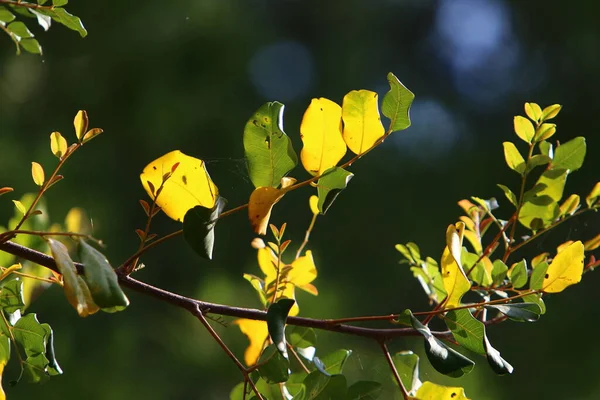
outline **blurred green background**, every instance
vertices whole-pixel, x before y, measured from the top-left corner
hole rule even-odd
[[[231,207],[245,203],[253,187],[246,176],[241,137],[246,120],[265,101],[278,100],[286,104],[285,129],[300,151],[299,122],[312,97],[325,97],[340,102],[347,91],[362,88],[387,92],[386,72],[391,71],[417,95],[411,113],[413,127],[392,136],[383,146],[351,167],[356,176],[325,217],[319,217],[310,243],[318,268],[319,297],[299,293],[301,315],[330,318],[427,309],[426,297],[393,247],[395,243],[417,242],[425,255],[440,258],[446,226],[462,213],[455,202],[469,196],[498,197],[504,218],[512,211],[495,183],[504,183],[517,190],[518,177],[503,164],[502,141],[517,140],[512,131],[512,116],[522,114],[525,101],[563,104],[556,137],[563,142],[581,134],[588,138],[588,157],[583,169],[571,176],[567,191],[586,195],[598,179],[600,142],[595,121],[600,105],[600,27],[598,2],[471,0],[292,1],[241,0],[84,2],[73,0],[66,9],[81,17],[90,35],[85,38],[56,24],[47,32],[29,23],[44,49],[44,56],[16,55],[8,37],[0,36],[0,186],[14,186],[16,197],[35,188],[30,175],[30,161],[42,162],[48,172],[56,162],[49,148],[49,134],[55,129],[74,142],[72,119],[79,108],[88,110],[92,127],[102,127],[105,133],[78,152],[62,171],[66,178],[46,195],[51,219],[61,223],[70,207],[84,207],[94,221],[94,234],[107,244],[106,255],[117,266],[138,248],[136,232],[146,221],[137,199],[146,198],[137,176],[148,162],[174,148],[208,161],[208,170]],[[27,399],[42,395],[47,399],[225,399],[242,376],[195,319],[185,312],[131,292],[128,311],[80,319],[55,287],[39,298],[30,309],[54,328],[57,357],[65,373],[42,386],[23,384],[6,389],[10,399]],[[594,337],[599,324],[597,277],[590,273],[579,286],[547,299],[548,313],[536,324],[506,323],[487,330],[493,344],[516,369],[512,376],[496,377],[481,357],[474,372],[462,379],[444,378],[422,361],[422,379],[465,387],[471,399],[599,399],[600,346]],[[147,266],[135,277],[189,297],[241,306],[260,306],[242,272],[260,273],[250,243],[254,236],[243,212],[218,222],[214,262],[202,261],[179,238],[149,252],[142,260]],[[350,377],[387,382],[383,400],[398,396],[377,346],[364,340],[319,332],[319,356],[342,346],[355,349],[346,369]],[[271,221],[279,225],[287,220],[290,238],[299,245],[310,220],[309,188],[290,194],[276,207]],[[573,220],[518,254],[528,257],[553,248],[562,239],[588,239],[599,230],[598,214]],[[247,342],[236,326],[216,328],[241,358]],[[181,227],[163,216],[157,219],[153,231],[165,234]],[[420,339],[394,341],[392,350],[422,350]],[[4,223],[13,213],[10,194],[1,198],[0,222]],[[290,175],[303,180],[309,176],[298,166]],[[14,368],[3,381],[16,379]]]

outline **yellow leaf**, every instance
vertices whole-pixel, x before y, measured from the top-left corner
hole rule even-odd
[[[589,240],[584,243],[584,247],[585,251],[592,251],[600,247],[600,233],[593,238]]]
[[[542,284],[542,290],[547,293],[555,293],[563,291],[566,287],[580,282],[583,271],[584,257],[584,246],[581,241],[577,241],[562,249],[558,253],[549,266]]]
[[[597,182],[594,186],[591,192],[586,197],[586,203],[590,208],[594,206],[596,202],[596,201],[600,196],[600,182]]]
[[[315,195],[312,195],[309,199],[309,206],[311,210],[311,212],[315,215],[319,214],[318,205],[319,198]]]
[[[65,219],[65,223],[66,231],[68,232],[84,234],[92,234],[92,228],[89,217],[88,217],[86,212],[82,208],[74,207],[69,210]]]
[[[514,129],[517,136],[527,143],[531,143],[532,140],[535,134],[535,130],[532,122],[524,117],[520,116],[514,116]]]
[[[525,104],[524,108],[527,115],[530,119],[537,122],[540,118],[542,115],[542,110],[540,106],[538,104],[534,103],[525,103]]]
[[[547,120],[555,118],[561,110],[562,106],[558,104],[554,104],[545,108],[542,112],[542,118],[543,120]]]
[[[253,191],[250,197],[248,205],[248,213],[252,228],[257,234],[265,235],[273,206],[281,199],[286,192],[283,190],[271,187],[259,187]]]
[[[298,258],[292,262],[291,266],[292,268],[288,274],[287,278],[289,282],[293,283],[296,287],[301,287],[312,282],[317,276],[317,271],[312,254],[312,253],[309,249],[305,254],[305,255]]]
[[[355,90],[350,92],[344,97],[342,107],[342,117],[344,125],[343,132],[343,138],[350,150],[356,154],[361,154],[373,146],[377,140],[384,136],[384,129],[381,120],[378,105],[378,97],[377,93],[366,90]]]
[[[295,178],[291,177],[283,177],[281,180],[281,189],[285,189],[290,187],[294,185],[297,181]]]
[[[261,270],[265,276],[265,281],[266,283],[274,281],[276,279],[277,269],[277,257],[271,248],[265,246],[258,249],[257,254],[258,263]]]
[[[464,294],[470,290],[471,285],[462,267],[461,261],[462,245],[464,229],[464,224],[458,223],[458,230],[454,225],[450,225],[447,230],[446,237],[447,246],[444,250],[441,260],[441,269],[443,284],[447,295],[446,308],[452,308],[460,305],[460,300]]]
[[[2,386],[2,377],[4,369],[6,364],[6,360],[2,360],[4,361],[0,362],[0,400],[6,400],[6,396]]]
[[[472,246],[475,252],[475,253],[480,254],[482,251],[482,245],[480,239],[480,237],[474,232],[469,230],[464,232],[464,236],[465,236]]]
[[[87,131],[88,127],[89,120],[88,119],[87,112],[84,110],[79,110],[74,119],[74,124],[76,136],[80,142],[85,132]]]
[[[255,365],[260,357],[269,336],[267,324],[265,321],[252,320],[248,319],[238,319],[233,322],[238,325],[242,333],[247,336],[250,342],[249,346],[246,349],[244,355],[244,360],[247,366]]]
[[[41,187],[44,184],[45,180],[45,174],[43,168],[40,164],[36,162],[32,162],[32,177],[35,184]]]
[[[340,106],[334,102],[325,98],[313,99],[312,100],[303,117],[300,129],[303,146],[301,153],[301,160],[304,167],[311,175],[320,175],[326,170],[337,165],[346,152],[346,145],[342,136],[342,111]]]
[[[103,131],[103,130],[99,128],[92,128],[83,136],[82,143],[85,143],[89,141],[98,135],[104,132]]]
[[[556,133],[556,124],[546,123],[542,123],[536,130],[535,140],[538,142],[549,139],[551,137]]]
[[[428,381],[425,381],[418,390],[416,394],[416,399],[421,400],[470,400],[465,396],[464,388],[458,387],[450,387],[438,385]]]
[[[65,294],[69,302],[77,311],[80,316],[83,317],[93,314],[100,309],[94,302],[89,289],[82,277],[78,275],[74,264],[68,253],[66,246],[62,243],[53,239],[47,239],[53,257],[59,270],[63,277]]]
[[[580,196],[575,194],[572,194],[564,201],[562,205],[560,205],[560,216],[571,215],[576,212],[580,205]]]
[[[21,201],[16,200],[12,200],[15,205],[17,209],[20,213],[25,214],[27,211],[25,207]]]
[[[197,205],[212,209],[215,203],[218,193],[218,189],[212,181],[205,167],[204,161],[184,154],[177,149],[166,154],[147,165],[140,176],[143,187],[152,199],[156,197],[148,182],[150,182],[156,191],[163,185],[162,191],[158,195],[156,202],[169,217],[182,222],[186,212]],[[168,176],[167,180],[163,183],[164,175]],[[171,170],[176,166],[175,172]]]
[[[51,150],[54,155],[60,159],[66,153],[68,144],[66,140],[60,133],[55,131],[51,133],[50,137],[51,145]]]
[[[508,166],[513,170],[522,175],[525,171],[526,167],[525,160],[519,152],[515,145],[511,142],[503,142],[504,153],[505,159]]]

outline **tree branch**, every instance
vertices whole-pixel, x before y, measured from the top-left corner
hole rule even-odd
[[[120,272],[118,276],[121,286],[187,310],[194,316],[198,318],[198,308],[204,314],[216,314],[226,316],[266,321],[267,313],[263,310],[231,306],[215,303],[206,302],[179,295],[137,280]],[[383,341],[397,337],[420,336],[419,332],[412,328],[371,328],[340,324],[332,319],[318,319],[289,316],[286,324],[307,327],[358,336]],[[10,241],[0,244],[0,250],[28,260],[58,272],[54,259],[45,254]],[[433,336],[443,339],[451,338],[451,331],[432,331]],[[84,265],[80,263],[74,263],[80,275],[83,271]]]

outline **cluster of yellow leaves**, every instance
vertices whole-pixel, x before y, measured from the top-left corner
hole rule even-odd
[[[317,289],[312,283],[317,276],[317,271],[311,251],[306,251],[304,255],[297,258],[290,264],[285,264],[273,249],[273,244],[265,245],[261,239],[255,239],[253,244],[257,249],[257,260],[264,279],[252,279],[254,288],[259,292],[259,296],[264,300],[266,307],[282,298],[295,299],[295,291],[297,287],[313,295],[318,295]],[[268,331],[266,322],[246,319],[239,319],[235,322],[249,339],[250,343],[244,354],[244,359],[247,365],[254,365],[258,360],[268,340]],[[298,315],[299,309],[296,302],[288,314],[292,316]]]
[[[345,95],[341,108],[337,103],[325,98],[312,99],[303,117],[300,129],[303,146],[300,157],[304,168],[311,174],[315,176],[321,175],[328,169],[336,166],[346,153],[347,147],[356,154],[362,154],[373,146],[384,134],[377,102],[378,97],[377,93],[366,90],[354,90]]]

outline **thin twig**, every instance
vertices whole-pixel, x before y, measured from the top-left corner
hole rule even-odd
[[[409,400],[410,398],[409,394],[404,384],[392,359],[389,351],[385,342],[383,340],[380,345],[390,368],[391,369],[399,387],[405,400]]]

